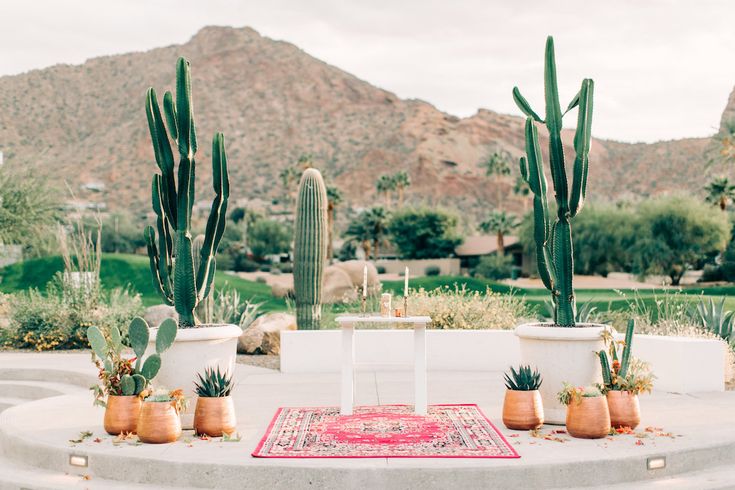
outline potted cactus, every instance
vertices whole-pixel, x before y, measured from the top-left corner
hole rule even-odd
[[[225,434],[231,435],[236,429],[236,420],[234,404],[231,394],[233,386],[232,376],[222,372],[218,369],[207,368],[203,374],[199,374],[196,384],[196,392],[198,396],[194,416],[194,429],[196,434],[219,437]]]
[[[575,438],[595,439],[607,436],[610,432],[611,424],[606,397],[597,386],[577,387],[564,383],[564,387],[558,394],[559,402],[568,407],[565,420],[568,433]]]
[[[172,443],[178,440],[182,432],[182,426],[180,416],[181,412],[185,410],[187,402],[182,390],[168,391],[164,389],[154,391],[146,390],[143,394],[143,401],[138,422],[138,437],[141,442],[152,444]]]
[[[631,319],[628,323],[624,341],[616,341],[611,334],[604,337],[609,351],[602,350],[598,352],[601,366],[603,381],[602,388],[606,394],[612,426],[617,428],[626,427],[633,429],[640,424],[640,411],[638,395],[652,390],[654,377],[647,364],[635,358],[631,354],[635,324],[635,320]],[[622,343],[622,353],[618,354],[618,348]]]
[[[88,327],[87,337],[92,349],[93,362],[97,366],[101,383],[92,387],[95,397],[95,404],[105,407],[104,424],[105,431],[112,435],[124,433],[136,433],[141,403],[140,396],[149,385],[160,369],[161,363],[161,354],[173,344],[177,330],[176,322],[169,319],[161,324],[154,353],[144,358],[144,354],[148,346],[149,327],[143,318],[134,318],[129,326],[128,333],[129,342],[136,357],[126,356],[127,347],[123,344],[121,332],[114,326],[106,337],[97,326]]]
[[[521,365],[517,370],[511,367],[510,372],[504,374],[507,390],[505,396],[503,408],[503,422],[507,428],[515,430],[529,430],[536,429],[542,426],[544,422],[544,415],[541,397],[538,390],[542,383],[542,379],[538,370],[532,370],[530,366]]]
[[[159,372],[157,381],[162,385],[183,387],[186,396],[193,396],[195,375],[209,365],[215,365],[230,373],[234,368],[237,340],[243,331],[236,325],[204,325],[195,313],[198,306],[204,303],[212,292],[216,267],[215,255],[225,228],[225,219],[229,194],[229,180],[223,133],[215,133],[212,144],[212,169],[214,196],[203,240],[195,257],[191,228],[191,219],[195,190],[195,156],[197,149],[197,138],[193,116],[189,62],[182,57],[177,62],[176,83],[176,100],[169,91],[163,97],[164,121],[154,88],[147,91],[146,111],[156,162],[161,172],[154,175],[152,182],[152,207],[157,217],[155,230],[152,226],[146,227],[145,234],[153,283],[165,303],[174,306],[178,316],[179,333],[168,355],[168,362]],[[175,142],[179,155],[179,162],[176,170],[170,140]],[[184,428],[191,428],[193,414],[186,412],[183,416]],[[151,348],[157,337],[155,328],[150,338]]]
[[[545,94],[546,115],[544,120],[531,108],[516,86],[513,90],[514,101],[526,116],[525,129],[526,156],[520,159],[521,176],[528,184],[533,195],[534,231],[538,272],[545,287],[550,291],[554,314],[554,322],[526,324],[516,327],[516,334],[520,339],[521,363],[536,365],[543,372],[546,379],[541,391],[547,423],[564,424],[565,411],[554,396],[564,380],[579,386],[592,385],[601,382],[600,364],[593,354],[604,347],[602,332],[610,328],[604,325],[578,323],[573,284],[573,247],[570,221],[580,212],[584,203],[587,183],[594,82],[584,78],[579,91],[563,112],[559,100],[553,38],[547,37],[545,58]],[[574,140],[575,159],[571,168],[573,176],[569,183],[562,141],[562,116],[578,106],[577,125]],[[545,124],[549,135],[549,153],[550,167],[556,202],[556,216],[551,216],[547,199],[547,186],[538,134],[537,124]]]

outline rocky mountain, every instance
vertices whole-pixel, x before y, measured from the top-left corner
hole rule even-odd
[[[479,164],[499,147],[518,157],[522,152],[523,119],[482,109],[470,118],[459,118],[443,113],[424,101],[402,99],[308,55],[294,45],[266,38],[249,28],[207,27],[198,32],[189,42],[148,51],[92,59],[79,66],[60,65],[0,79],[0,148],[8,165],[28,167],[58,182],[66,181],[81,201],[104,202],[109,210],[127,208],[142,212],[149,209],[149,182],[155,167],[144,112],[144,92],[152,84],[160,94],[173,87],[175,60],[182,55],[191,60],[196,120],[200,139],[197,172],[206,180],[210,175],[208,140],[216,129],[225,132],[231,169],[232,200],[258,199],[266,204],[285,194],[278,173],[304,154],[311,154],[316,165],[342,190],[348,205],[365,206],[376,200],[374,180],[382,173],[406,169],[412,180],[407,199],[449,206],[483,215],[500,194],[509,208],[521,210],[523,199],[512,196],[512,178],[502,182],[499,194]],[[596,139],[592,145],[589,195],[596,199],[616,199],[637,194],[650,195],[678,189],[699,190],[706,181],[703,153],[708,139],[695,139],[646,144],[629,144]],[[208,186],[199,186],[201,199],[209,198]],[[565,134],[570,144],[574,132]]]

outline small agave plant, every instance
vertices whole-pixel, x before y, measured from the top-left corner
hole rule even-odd
[[[197,434],[217,437],[234,434],[236,430],[236,420],[234,404],[231,394],[234,386],[232,375],[226,372],[221,372],[219,368],[207,367],[203,374],[198,374],[198,379],[195,383],[195,391],[198,396],[193,425]]]
[[[215,368],[207,367],[203,375],[198,373],[198,381],[195,381],[195,393],[200,397],[212,398],[215,397],[226,397],[230,396],[234,385],[232,376],[227,373],[222,373],[219,368]]]
[[[530,365],[520,365],[517,371],[514,367],[510,367],[510,372],[504,374],[505,384],[508,390],[519,391],[533,391],[538,390],[543,380],[540,373],[537,369],[532,370]]]

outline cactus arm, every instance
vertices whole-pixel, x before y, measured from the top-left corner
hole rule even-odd
[[[174,286],[175,308],[179,316],[179,325],[186,327],[192,327],[196,325],[196,321],[194,315],[194,310],[197,304],[197,299],[194,268],[192,252],[192,241],[190,236],[186,232],[182,231],[177,233],[176,248],[176,263],[174,269]]]
[[[94,353],[100,360],[104,360],[107,356],[108,352],[108,348],[106,340],[104,336],[97,326],[90,326],[87,330],[87,338],[90,345]]]
[[[225,228],[225,218],[229,195],[229,183],[227,161],[224,144],[224,136],[218,132],[213,139],[212,157],[213,183],[215,194],[206,227],[204,242],[200,250],[201,264],[197,273],[197,281],[198,301],[203,300],[209,294],[211,282],[214,276],[214,257]]]
[[[514,87],[512,92],[514,101],[519,108],[526,116],[530,117],[537,122],[544,123],[544,122],[536,112],[532,110],[529,103],[521,93],[518,87]]]
[[[558,293],[556,299],[557,308],[556,311],[557,314],[556,323],[561,326],[574,326],[576,318],[576,310],[573,286],[573,256],[571,230],[571,226],[566,216],[565,219],[558,219],[554,226],[553,251],[554,269],[556,273],[556,283]]]
[[[562,115],[562,117],[577,106],[580,101],[581,89],[575,96],[572,100],[567,107],[567,108]]]
[[[196,152],[197,148],[196,136],[193,118],[190,74],[189,63],[183,58],[179,58],[177,65],[176,103],[177,129],[178,136],[177,140],[180,155],[191,160]]]
[[[173,345],[177,334],[177,325],[174,319],[166,318],[158,327],[158,331],[156,337],[155,348],[157,353],[160,355]]]
[[[561,140],[562,114],[559,100],[554,51],[553,37],[548,36],[546,46],[545,69],[546,124],[549,134],[549,154],[551,173],[558,206],[558,214],[560,218],[566,215],[568,211],[568,189],[562,139]]]
[[[172,93],[170,91],[166,91],[163,100],[164,112],[169,133],[174,140],[178,140],[178,134],[176,116],[176,111]]]
[[[612,383],[611,374],[611,370],[608,358],[606,352],[602,350],[598,352],[601,365],[602,376],[603,378],[603,382],[606,387],[611,387]]]
[[[573,176],[572,191],[570,205],[570,214],[572,217],[576,216],[583,206],[586,195],[586,190],[588,170],[588,161],[591,139],[591,130],[593,103],[594,82],[590,79],[586,79],[582,82],[582,86],[579,96],[579,109],[577,125],[574,141],[575,155],[575,159],[573,169]]]
[[[156,241],[156,235],[152,226],[146,226],[144,233],[144,237],[146,242],[153,285],[161,296],[164,301],[167,305],[173,305],[173,299],[165,288],[160,276],[159,256],[155,241]]]
[[[632,345],[633,335],[635,327],[635,319],[630,319],[627,326],[625,338],[625,343],[624,347],[621,361],[621,365],[619,373],[620,377],[625,378],[628,370],[631,356]]]
[[[155,173],[152,184],[152,205],[157,217],[158,243],[158,249],[160,252],[157,263],[162,287],[167,296],[171,296],[171,272],[173,265],[173,244],[169,229],[169,221],[162,203],[165,201],[162,191],[162,180],[160,175]]]
[[[151,87],[148,91],[146,99],[146,111],[155,157],[163,179],[162,192],[163,196],[162,205],[174,227],[176,227],[176,188],[174,178],[174,160],[171,148],[161,114],[156,95],[155,90]]]
[[[139,373],[148,380],[152,380],[157,374],[160,369],[161,363],[161,359],[159,354],[154,353],[147,358],[142,367]]]

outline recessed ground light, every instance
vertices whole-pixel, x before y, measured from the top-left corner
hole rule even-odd
[[[88,457],[84,455],[79,455],[71,454],[69,457],[69,463],[71,466],[80,467],[87,467],[88,465]]]
[[[664,469],[666,466],[666,458],[662,456],[658,457],[651,457],[647,459],[647,470],[653,470]]]

